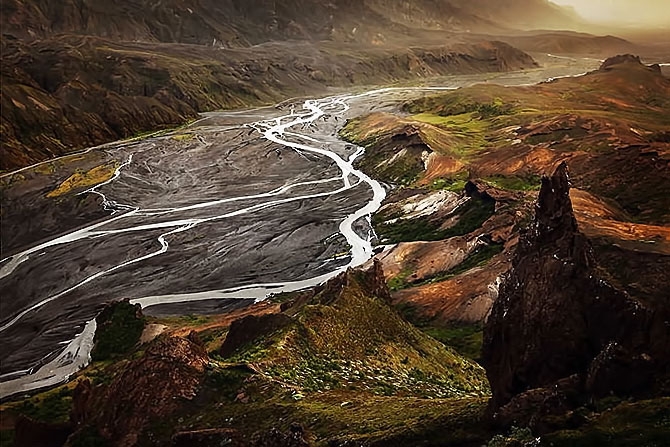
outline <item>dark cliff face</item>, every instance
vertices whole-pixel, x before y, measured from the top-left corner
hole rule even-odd
[[[513,261],[513,267],[500,290],[500,294],[485,328],[483,354],[483,360],[492,389],[491,409],[503,413],[515,412],[506,407],[518,408],[526,400],[537,400],[537,394],[528,391],[558,386],[584,396],[623,395],[649,395],[662,392],[667,375],[668,351],[661,347],[669,341],[666,308],[654,309],[637,302],[607,283],[597,265],[591,244],[578,230],[569,195],[570,186],[566,164],[561,164],[551,178],[544,178],[536,209],[536,215],[529,230],[523,235]]]

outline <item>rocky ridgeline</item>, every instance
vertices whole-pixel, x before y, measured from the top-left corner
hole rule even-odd
[[[491,411],[496,421],[503,425],[531,426],[540,433],[557,428],[548,425],[549,416],[565,416],[588,401],[611,395],[640,398],[661,395],[668,391],[670,356],[670,315],[666,303],[642,303],[631,298],[608,283],[599,270],[590,242],[578,229],[569,195],[570,186],[567,166],[562,163],[551,177],[543,179],[533,222],[521,239],[513,261],[513,266],[503,283],[485,329],[483,352],[483,360],[492,389]]]
[[[228,361],[253,364],[254,369],[268,376],[274,377],[302,392],[319,392],[350,387],[369,392],[391,391],[405,395],[437,397],[480,396],[488,392],[481,367],[447,349],[408,323],[390,306],[391,300],[380,261],[376,261],[368,270],[350,270],[339,275],[312,291],[303,293],[282,304],[282,313],[262,316],[249,316],[234,322],[218,354]]]

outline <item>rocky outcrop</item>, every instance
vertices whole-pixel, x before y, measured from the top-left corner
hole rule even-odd
[[[411,183],[425,168],[425,158],[433,152],[424,140],[416,126],[408,125],[374,145],[369,154],[357,162],[357,166],[369,173],[374,173],[375,177],[386,182],[400,184]]]
[[[362,289],[366,295],[372,299],[381,301],[385,304],[390,304],[391,300],[390,293],[386,283],[382,264],[379,260],[375,259],[372,265],[367,270],[350,270],[335,277],[323,284],[315,288],[313,294],[307,302],[313,304],[328,305],[332,305],[340,298],[343,293],[352,288]]]
[[[485,329],[483,352],[483,360],[492,389],[491,409],[500,423],[540,424],[542,415],[575,407],[575,394],[579,402],[612,394],[624,396],[647,396],[665,392],[668,374],[670,330],[667,307],[638,302],[609,284],[597,266],[590,241],[578,230],[569,195],[570,186],[566,164],[561,164],[550,178],[543,178],[533,222],[521,239],[512,264],[512,269],[505,279]]]
[[[108,360],[112,358],[129,352],[139,341],[145,326],[145,321],[140,305],[131,305],[128,300],[124,300],[107,304],[96,318],[97,327],[94,339],[94,346],[91,352],[92,359],[97,361],[102,360]]]
[[[109,385],[93,388],[87,383],[77,385],[74,399],[72,419],[79,432],[74,434],[75,439],[83,430],[94,430],[102,438],[111,442],[116,446],[134,446],[149,423],[160,420],[169,416],[180,407],[181,403],[193,399],[203,379],[209,359],[204,348],[184,338],[172,337],[158,340],[150,345],[142,357],[127,364]]]
[[[642,65],[640,57],[632,54],[625,54],[607,58],[601,65],[599,70],[604,71],[614,66],[623,64],[627,64]]]

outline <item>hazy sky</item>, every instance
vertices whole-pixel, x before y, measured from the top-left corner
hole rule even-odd
[[[593,22],[603,23],[624,24],[643,26],[668,26],[670,30],[670,0],[550,0],[555,3],[574,7],[579,14],[586,19]]]

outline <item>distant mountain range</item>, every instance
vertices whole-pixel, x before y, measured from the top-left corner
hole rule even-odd
[[[560,7],[546,0],[516,0],[501,2],[493,0],[420,0],[416,1],[368,0],[337,0],[326,2],[318,0],[154,0],[147,1],[67,0],[4,0],[2,6],[3,33],[21,37],[44,37],[59,33],[91,35],[118,40],[170,42],[234,46],[242,46],[274,39],[348,39],[359,33],[364,36],[379,33],[406,33],[416,29],[427,29],[460,32],[487,32],[505,29],[564,28],[574,25],[578,19],[569,9]]]

